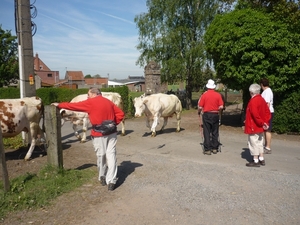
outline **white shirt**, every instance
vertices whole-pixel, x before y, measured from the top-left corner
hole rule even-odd
[[[261,95],[262,95],[262,96],[269,105],[270,112],[273,113],[274,113],[273,102],[273,93],[271,89],[272,88],[267,87],[269,88],[267,88],[263,91]]]

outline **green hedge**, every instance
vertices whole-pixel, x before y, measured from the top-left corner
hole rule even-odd
[[[276,104],[275,108],[273,123],[273,131],[281,134],[282,133],[300,133],[300,91],[291,94],[281,102],[277,105]]]
[[[45,105],[49,105],[54,102],[67,102],[71,101],[74,97],[80,94],[87,94],[87,93],[89,89],[87,88],[79,89],[55,88],[41,88],[37,90],[36,91],[36,95],[42,99],[44,104]],[[132,110],[132,101],[129,95],[129,90],[127,86],[120,86],[122,87],[110,88],[101,88],[101,91],[106,92],[116,92],[120,94],[122,98],[123,104],[123,109],[126,114],[127,117],[131,117],[133,113]],[[18,88],[0,88],[0,99],[11,99],[20,98],[20,89]]]

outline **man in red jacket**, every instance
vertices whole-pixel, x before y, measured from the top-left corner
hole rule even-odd
[[[202,114],[203,126],[204,144],[203,142],[204,150],[204,155],[211,155],[211,152],[217,154],[220,145],[219,140],[219,111],[223,109],[224,103],[220,94],[214,90],[216,87],[215,82],[211,79],[209,79],[206,85],[207,91],[203,93],[198,102],[198,115]]]
[[[117,180],[117,163],[116,154],[117,132],[117,125],[123,120],[124,116],[124,112],[119,108],[112,102],[106,98],[102,97],[101,92],[98,88],[93,87],[88,90],[88,99],[80,102],[72,103],[65,102],[59,103],[52,103],[52,105],[62,108],[74,111],[84,112],[88,113],[90,121],[92,125],[91,135],[93,139],[93,143],[94,149],[96,153],[97,159],[97,164],[99,172],[99,176],[98,178],[102,185],[104,186],[108,184],[108,190],[113,191]]]
[[[271,113],[267,104],[260,94],[261,87],[257,84],[252,84],[249,88],[251,98],[247,106],[246,112],[245,127],[244,131],[248,136],[248,144],[250,152],[253,157],[253,161],[246,164],[246,166],[251,167],[260,167],[260,165],[264,166],[265,162],[263,153],[264,151],[263,143],[264,139],[264,131],[268,129],[269,125],[269,121],[271,117]]]

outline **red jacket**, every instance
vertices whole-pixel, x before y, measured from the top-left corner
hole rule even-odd
[[[269,121],[271,117],[271,114],[268,106],[266,102],[259,93],[251,98],[249,102],[246,110],[246,114],[245,127],[244,132],[247,134],[253,134],[260,133],[264,132],[263,126],[265,122],[268,126],[269,125]]]
[[[101,124],[104,120],[114,120],[116,124],[118,124],[123,120],[124,116],[124,112],[114,104],[114,103],[100,95],[93,98],[89,98],[86,100],[79,102],[74,103],[70,103],[64,102],[59,104],[58,107],[74,111],[84,112],[88,113],[90,121],[92,125],[97,125]],[[91,131],[91,135],[94,136],[103,136],[102,133],[97,132],[92,129]]]

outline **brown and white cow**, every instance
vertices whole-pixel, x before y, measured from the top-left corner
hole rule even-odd
[[[164,123],[161,129],[161,132],[167,124],[168,118],[173,116],[175,113],[177,121],[177,126],[176,131],[179,132],[180,130],[181,117],[182,107],[181,102],[177,96],[172,94],[171,95],[159,93],[160,94],[154,94],[147,96],[143,95],[139,97],[134,98],[135,117],[140,117],[144,113],[146,117],[146,126],[149,127],[152,133],[151,136],[154,137],[156,136],[156,127],[159,123],[160,116],[164,118]],[[150,127],[150,120],[153,120],[152,126]]]
[[[41,143],[45,141],[43,133],[40,127],[40,121],[43,116],[44,108],[42,101],[39,97],[27,97],[19,99],[0,99],[0,120],[1,124],[2,134],[4,138],[9,137],[15,137],[23,131],[28,133],[28,139],[31,143],[28,151],[25,157],[25,160],[29,160],[36,145]]]
[[[81,143],[86,142],[86,133],[90,122],[89,119],[88,114],[84,112],[78,112],[65,109],[61,109],[60,112],[62,116],[62,124],[63,126],[66,121],[71,121],[72,125],[73,123],[73,128],[75,136],[79,139]],[[111,101],[120,108],[123,109],[123,104],[122,99],[120,94],[115,92],[102,92],[102,96],[110,100]],[[73,98],[70,102],[79,102],[87,99],[87,94],[82,94]],[[121,135],[124,136],[125,134],[125,122],[124,119],[121,123],[122,127]],[[82,137],[79,135],[77,126],[79,125],[83,126],[82,127]]]

